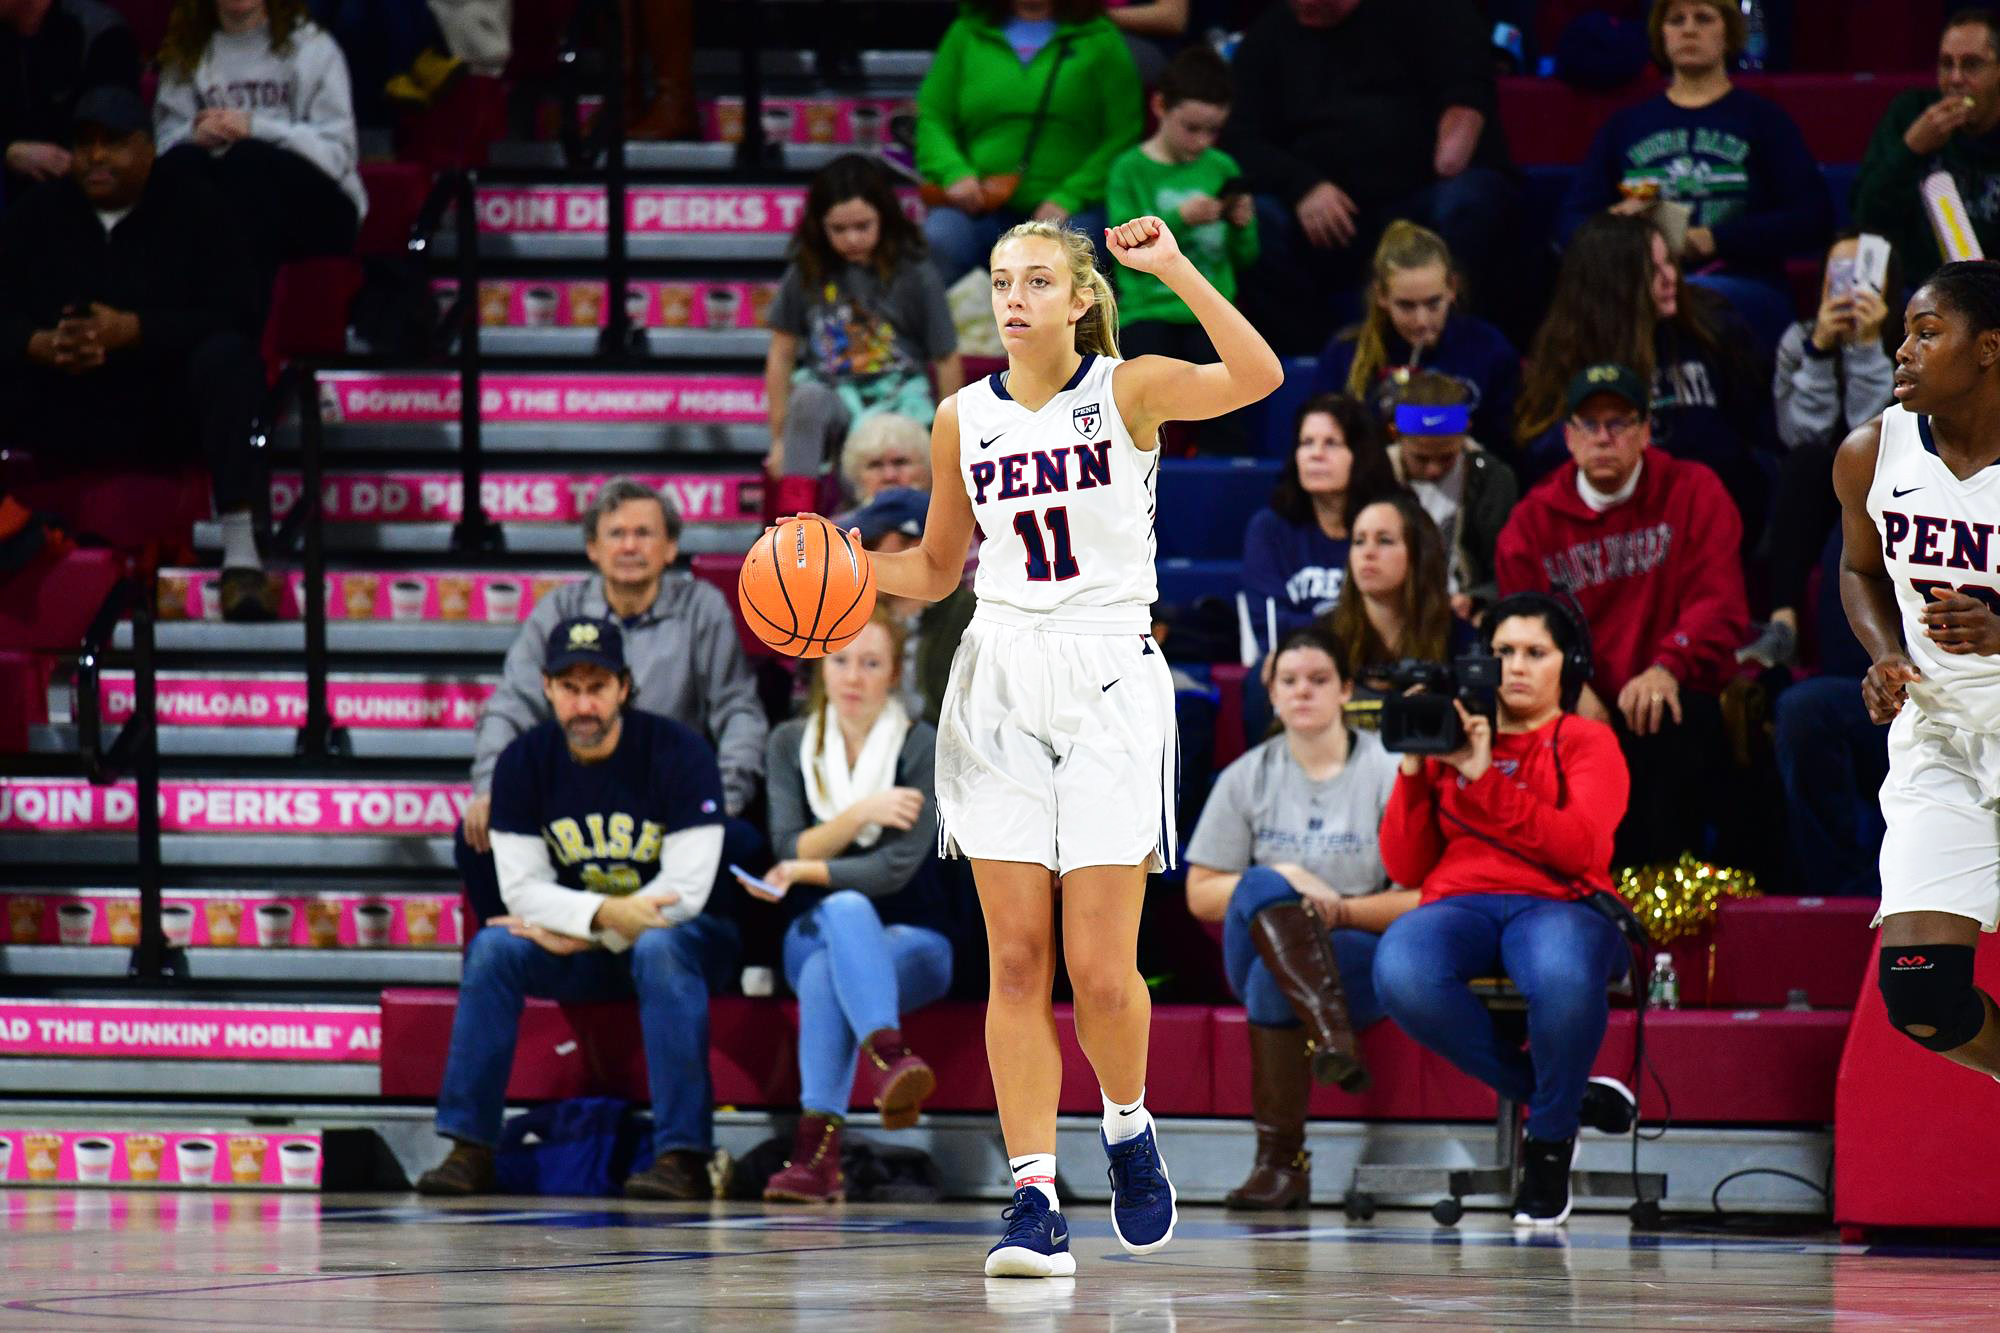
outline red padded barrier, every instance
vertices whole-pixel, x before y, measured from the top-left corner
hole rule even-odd
[[[54,559],[44,558],[0,581],[0,647],[34,651],[75,652],[109,590],[124,573],[124,563],[114,552],[98,549],[74,550]],[[35,709],[46,721],[46,693]],[[7,746],[0,736],[0,748],[21,748]],[[44,671],[41,684],[46,689],[47,677]]]
[[[1426,1052],[1393,1023],[1385,1020],[1370,1027],[1361,1036],[1361,1050],[1373,1078],[1371,1088],[1360,1094],[1346,1094],[1334,1088],[1315,1086],[1309,1106],[1312,1117],[1339,1119],[1375,1118],[1388,1119],[1420,1118],[1424,1113],[1422,1066]],[[1213,1011],[1214,1101],[1216,1115],[1246,1117],[1252,1113],[1250,1061],[1246,1017],[1241,1009],[1219,1008]],[[1489,1095],[1487,1115],[1494,1109]]]
[[[744,555],[710,551],[691,557],[691,572],[695,578],[711,584],[721,591],[728,602],[742,648],[750,657],[777,657],[777,653],[752,635],[738,605],[737,588]]]
[[[207,471],[199,466],[154,471],[134,468],[113,468],[64,474],[55,470],[63,464],[59,454],[38,456],[38,475],[12,485],[12,494],[27,508],[56,517],[65,530],[81,538],[96,539],[128,552],[156,546],[185,547],[191,541],[193,524],[207,518],[212,509]]]
[[[1837,1222],[1844,1227],[2000,1228],[2000,1155],[1990,1151],[1995,1110],[2000,1107],[2000,1090],[1986,1075],[1955,1064],[1923,1048],[1891,1027],[1872,974],[1862,984],[1839,1070],[1835,1127],[1835,1205]],[[1975,981],[1990,994],[2000,995],[2000,946],[1992,935],[1984,935],[1975,960]]]
[[[29,728],[48,722],[47,697],[54,661],[51,656],[32,652],[0,651],[0,753],[20,753],[26,751]],[[0,595],[4,595],[4,585],[0,585]]]
[[[1876,952],[1871,922],[1878,905],[1876,898],[1772,898],[1725,901],[1713,927],[1714,970],[1707,1004],[1727,1008],[1783,1007],[1791,990],[1803,988],[1815,1008],[1847,1009],[1867,978]]]

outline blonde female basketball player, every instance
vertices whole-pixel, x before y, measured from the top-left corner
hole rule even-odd
[[[1118,359],[1116,303],[1084,234],[1040,221],[1013,227],[991,251],[991,299],[1009,369],[968,385],[940,406],[931,437],[935,486],[920,547],[873,558],[881,592],[935,602],[959,585],[975,521],[985,538],[975,585],[979,608],[957,651],[940,719],[936,775],[941,851],[971,859],[987,928],[992,971],[985,1039],[1016,1188],[1005,1235],[985,1261],[988,1276],[1065,1276],[1075,1271],[1053,1184],[1061,1061],[1051,1004],[1057,886],[1078,1037],[1101,1085],[1116,1234],[1128,1252],[1151,1253],[1172,1239],[1176,1202],[1144,1104],[1150,1001],[1135,960],[1145,876],[1172,863],[1178,751],[1169,669],[1149,634],[1156,589],[1153,529],[1161,423],[1214,418],[1257,401],[1281,384],[1281,364],[1260,335],[1194,268],[1160,219],[1145,216],[1108,230],[1107,248],[1126,267],[1155,275],[1189,306],[1219,353],[1220,364],[1197,365],[1158,356]]]

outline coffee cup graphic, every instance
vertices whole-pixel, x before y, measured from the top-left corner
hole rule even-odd
[[[664,327],[671,328],[687,327],[691,324],[695,288],[689,283],[663,283],[658,287],[660,303],[659,324]]]
[[[795,109],[791,104],[766,102],[762,107],[761,120],[765,139],[769,142],[785,143],[791,141],[795,119]]]
[[[45,905],[44,899],[34,896],[23,895],[7,897],[8,938],[14,944],[41,944]]]
[[[363,902],[356,907],[355,915],[357,943],[364,948],[383,948],[389,943],[394,912],[391,906],[378,902]]]
[[[45,1182],[57,1179],[61,1167],[62,1139],[60,1135],[43,1132],[33,1132],[22,1136],[21,1143],[24,1154],[27,1179],[32,1181]]]
[[[64,945],[75,946],[89,945],[92,941],[97,908],[94,903],[87,902],[64,902],[57,907],[59,941]]]
[[[742,141],[744,124],[744,107],[739,100],[718,101],[716,108],[716,136],[719,142],[738,143]]]
[[[519,622],[521,610],[521,586],[516,580],[494,579],[486,582],[483,587],[483,595],[485,618],[488,623],[511,624]]]
[[[559,298],[557,291],[550,286],[536,285],[526,288],[522,295],[523,323],[531,327],[548,327],[555,325]]]
[[[284,1185],[294,1187],[311,1187],[317,1183],[321,1153],[320,1143],[308,1140],[288,1140],[279,1145],[279,1159],[281,1178]]]
[[[240,943],[243,905],[239,900],[210,899],[206,904],[207,930],[208,945],[212,947],[235,947]]]
[[[227,1138],[230,1178],[236,1184],[252,1184],[261,1182],[264,1177],[268,1140],[260,1136],[250,1135],[237,1135]]]
[[[647,286],[639,284],[631,284],[626,288],[625,307],[628,322],[635,327],[647,327],[650,323],[652,300],[651,289]]]
[[[255,908],[256,935],[259,946],[269,948],[289,947],[292,943],[295,912],[291,905],[284,903],[263,903]]]
[[[167,942],[171,947],[188,947],[192,937],[195,911],[190,905],[182,903],[164,903],[161,909],[161,926]]]
[[[114,946],[131,947],[138,945],[140,934],[140,903],[135,899],[114,899],[104,904],[110,941]]]
[[[606,291],[604,283],[578,282],[568,285],[568,322],[571,327],[596,328],[602,324]]]
[[[12,1135],[0,1133],[0,1182],[6,1181],[9,1176],[14,1148],[14,1141]]]
[[[180,1139],[174,1146],[175,1161],[179,1183],[191,1185],[207,1185],[211,1183],[217,1156],[217,1145],[213,1140],[201,1138]]]
[[[353,619],[375,619],[379,591],[380,577],[372,574],[350,574],[342,575],[341,582],[342,601],[346,618]]]
[[[479,323],[488,327],[503,327],[508,325],[512,320],[513,289],[510,283],[481,283],[479,290]]]
[[[816,144],[832,143],[837,140],[840,109],[837,104],[829,102],[812,102],[805,106],[806,140]]]
[[[434,899],[412,899],[404,903],[404,914],[407,944],[415,948],[432,948],[438,943],[441,903]]]
[[[201,583],[199,593],[202,610],[202,619],[207,620],[217,620],[221,616],[220,585],[218,579],[211,577],[204,577]]]
[[[156,617],[161,620],[186,620],[188,612],[187,600],[191,585],[188,576],[163,574],[158,579],[156,590]]]
[[[885,118],[881,107],[873,104],[864,103],[856,105],[850,110],[849,117],[853,138],[857,145],[871,147],[880,145]]]
[[[422,619],[428,590],[423,580],[414,578],[397,578],[390,582],[390,596],[391,616],[393,620],[407,622]]]
[[[72,1146],[77,1179],[80,1183],[101,1184],[108,1183],[115,1154],[115,1145],[109,1138],[90,1136],[77,1139]]]
[[[439,617],[444,620],[463,621],[469,617],[473,580],[465,575],[445,574],[436,577]]]
[[[338,900],[314,899],[305,904],[310,945],[318,950],[338,947],[342,914],[342,905]]]
[[[704,290],[704,326],[713,329],[728,329],[736,326],[741,306],[741,295],[735,287],[711,286]]]
[[[128,1177],[135,1183],[155,1183],[159,1180],[164,1160],[165,1140],[159,1135],[138,1133],[125,1135],[125,1150]]]

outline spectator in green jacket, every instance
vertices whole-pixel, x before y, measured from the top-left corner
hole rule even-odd
[[[1073,222],[1094,239],[1104,231],[1106,181],[1111,161],[1138,139],[1142,128],[1141,90],[1135,65],[1119,30],[1104,16],[1103,0],[969,0],[947,31],[918,93],[916,162],[929,206],[925,229],[934,261],[947,286],[971,269],[982,268],[1002,231],[1026,218]]]
[[[1938,61],[1939,98],[1923,90],[1908,90],[1891,102],[1866,151],[1851,198],[1855,225],[1889,239],[1912,289],[1943,262],[1920,195],[1921,182],[1939,169],[1954,177],[1982,249],[1989,255],[2000,253],[2000,17],[1985,9],[1963,9],[1951,15],[1941,36]]]

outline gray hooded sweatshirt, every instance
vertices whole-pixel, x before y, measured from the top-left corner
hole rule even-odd
[[[685,574],[664,575],[655,604],[632,623],[623,624],[625,657],[633,678],[636,706],[674,719],[707,736],[716,747],[728,813],[738,814],[750,800],[763,767],[768,724],[743,653],[728,602],[717,588]],[[503,681],[483,707],[476,728],[472,784],[477,794],[488,794],[499,755],[518,735],[550,717],[540,676],[549,636],[559,622],[572,616],[611,617],[599,575],[558,588],[537,603],[506,657]]]

